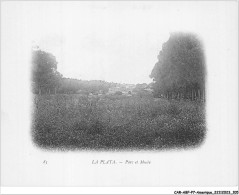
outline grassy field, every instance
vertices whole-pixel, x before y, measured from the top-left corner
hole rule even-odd
[[[77,149],[96,150],[157,150],[179,148],[190,148],[198,146],[203,142],[206,130],[205,121],[205,107],[203,102],[179,101],[174,100],[170,101],[163,99],[157,99],[150,97],[124,97],[115,95],[89,98],[76,95],[41,95],[43,96],[34,95],[34,104],[32,124],[32,130],[33,140],[36,145],[42,148],[48,149],[71,150]]]

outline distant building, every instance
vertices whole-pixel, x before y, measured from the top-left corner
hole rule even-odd
[[[148,92],[153,93],[153,89],[149,88],[145,88],[147,89],[143,89]]]
[[[116,86],[109,88],[108,94],[113,94],[117,92],[118,91],[122,92],[124,94],[128,94],[129,90],[130,91],[132,92],[135,87],[135,85],[133,84],[117,84]]]
[[[108,94],[113,94],[117,92],[117,91],[121,91],[120,88],[121,87],[115,86],[117,87],[113,87],[109,88]]]

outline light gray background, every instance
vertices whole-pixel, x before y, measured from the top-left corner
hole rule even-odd
[[[234,186],[238,184],[238,51],[238,14],[236,1],[184,2],[112,2],[116,8],[118,4],[132,8],[136,6],[160,7],[164,6],[165,10],[170,10],[165,18],[168,31],[189,30],[198,34],[204,41],[208,72],[207,91],[207,123],[208,133],[204,144],[198,149],[162,152],[127,152],[121,153],[103,152],[99,153],[85,152],[53,152],[43,151],[33,146],[30,134],[31,112],[30,73],[30,51],[32,38],[43,36],[47,23],[52,22],[50,18],[44,18],[44,12],[40,6],[57,6],[62,3],[69,7],[80,6],[81,2],[51,2],[1,2],[1,177],[3,186]],[[152,161],[151,165],[139,166],[119,165],[97,166],[91,164],[92,159],[139,160],[143,159]],[[42,164],[44,160],[48,161],[47,165]],[[165,29],[160,24],[157,28]],[[54,16],[54,10],[51,15]]]

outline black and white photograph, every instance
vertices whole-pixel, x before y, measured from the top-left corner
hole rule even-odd
[[[103,40],[95,41],[98,31],[86,40],[75,38],[80,43],[75,42],[72,48],[73,55],[78,56],[72,67],[72,73],[66,66],[62,69],[72,75],[84,75],[84,70],[89,73],[88,77],[92,76],[92,80],[85,80],[77,78],[67,78],[57,70],[57,58],[52,54],[43,50],[40,46],[34,46],[32,53],[32,86],[34,102],[32,121],[32,134],[34,143],[39,147],[50,149],[127,150],[186,148],[200,145],[204,141],[206,132],[205,107],[205,82],[206,66],[202,44],[195,35],[188,33],[172,33],[167,41],[163,45],[152,70],[148,76],[144,66],[145,62],[141,55],[145,56],[146,60],[150,53],[140,54],[144,47],[139,49],[139,55],[133,54],[133,60],[130,59],[131,52],[127,49],[133,48],[119,44],[119,40],[132,42],[134,48],[137,44],[133,34],[127,35],[120,30],[115,36],[126,36],[127,38],[121,40],[114,37],[116,44],[111,47],[106,46],[113,42],[101,32]],[[87,70],[88,66],[82,63],[80,57],[83,51],[90,58],[82,60],[88,65],[93,69]],[[44,42],[48,47],[62,40],[50,40]],[[89,46],[86,50],[81,45],[80,40]],[[151,83],[144,83],[144,80],[149,80],[147,76],[152,79]],[[100,48],[100,57],[95,48]],[[93,74],[97,78],[102,80],[93,80]],[[136,83],[126,83],[127,79]],[[133,52],[138,53],[135,47]],[[110,78],[111,82],[104,80]],[[111,61],[115,58],[116,62]],[[132,63],[136,64],[130,67]]]
[[[238,194],[238,1],[87,1],[1,1],[1,187],[11,191],[8,187],[158,187],[159,193],[161,187],[168,187],[167,193],[178,194],[186,192],[193,194],[212,193],[216,194],[225,193]],[[216,189],[196,190],[196,187],[219,187]],[[190,191],[183,191],[181,187],[191,187]]]

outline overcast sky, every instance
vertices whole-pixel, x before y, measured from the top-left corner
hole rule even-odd
[[[106,1],[58,2],[53,1],[51,2],[22,2],[15,4],[9,2],[5,5],[6,11],[4,17],[4,21],[17,25],[20,29],[18,33],[24,31],[24,35],[32,42],[39,45],[41,49],[51,52],[55,55],[58,62],[58,70],[66,77],[82,79],[97,79],[116,82],[131,83],[147,83],[151,82],[149,76],[153,67],[157,61],[157,56],[161,48],[162,44],[168,40],[170,32],[181,31],[193,32],[199,35],[203,41],[210,39],[222,30],[222,26],[218,25],[219,20],[224,21],[228,16],[233,17],[229,12],[230,3],[220,2],[215,3],[213,2],[178,2],[152,1],[148,2],[144,1],[113,1],[115,2]]]

